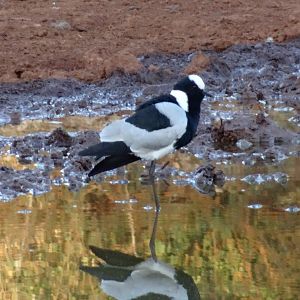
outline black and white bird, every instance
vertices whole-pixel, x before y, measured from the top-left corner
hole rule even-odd
[[[97,267],[82,266],[79,268],[83,271],[98,278],[102,291],[115,299],[122,300],[145,299],[162,299],[185,300],[200,300],[200,295],[196,285],[192,277],[183,271],[161,261],[155,261],[151,258],[145,260],[139,257],[134,256],[117,251],[90,246],[90,250],[99,258],[101,259],[101,263]]]
[[[189,75],[174,85],[174,87],[170,94],[158,96],[142,104],[138,107],[133,115],[124,119],[114,121],[105,127],[100,133],[101,143],[94,145],[78,153],[82,156],[95,156],[98,162],[88,175],[91,176],[126,165],[138,160],[143,159],[151,161],[151,165],[148,176],[153,177],[155,166],[154,161],[186,145],[192,140],[195,135],[199,121],[201,103],[205,95],[209,95],[204,91],[205,85],[201,77],[197,75]]]

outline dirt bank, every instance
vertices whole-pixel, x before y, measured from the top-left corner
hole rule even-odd
[[[300,35],[300,6],[297,0],[280,1],[267,0],[242,2],[237,0],[209,1],[140,1],[136,3],[129,1],[84,1],[80,0],[52,1],[35,1],[1,0],[0,5],[0,82],[11,82],[53,77],[60,78],[74,78],[91,81],[96,81],[107,77],[116,70],[133,73],[143,68],[137,57],[142,54],[161,53],[189,53],[199,50],[222,50],[234,44],[253,43],[266,40],[267,38],[282,42]]]
[[[16,113],[22,119],[34,119],[57,118],[70,115],[78,115],[93,116],[109,114],[120,110],[133,109],[135,105],[162,93],[168,93],[175,82],[189,71],[200,72],[205,81],[208,91],[221,99],[225,97],[233,97],[241,101],[245,107],[245,111],[252,107],[257,107],[260,100],[267,106],[274,106],[275,101],[279,99],[299,112],[300,81],[299,77],[300,63],[300,39],[296,39],[290,42],[281,44],[266,42],[253,45],[239,45],[233,46],[221,52],[210,51],[200,52],[196,51],[189,54],[155,54],[141,56],[140,61],[142,69],[132,76],[119,71],[108,79],[97,84],[88,84],[72,79],[59,80],[55,79],[41,80],[16,84],[10,83],[0,83],[0,124],[10,123]],[[206,60],[205,70],[201,70],[201,63]],[[203,104],[204,109],[211,99],[207,99]]]

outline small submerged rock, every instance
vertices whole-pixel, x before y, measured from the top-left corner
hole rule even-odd
[[[223,171],[221,170],[215,170],[214,166],[210,164],[204,166],[200,166],[196,171],[193,179],[195,188],[202,193],[207,194],[214,195],[215,193],[215,186],[220,187],[222,187],[225,183],[225,176]]]
[[[253,145],[254,144],[250,142],[245,139],[241,139],[237,141],[236,146],[243,151],[244,151],[252,147]]]
[[[267,162],[271,163],[275,163],[279,162],[288,158],[288,157],[282,148],[275,146],[270,148],[269,148],[264,151],[263,154],[263,159]]]

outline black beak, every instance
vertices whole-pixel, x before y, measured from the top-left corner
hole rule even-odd
[[[203,90],[204,95],[210,97],[214,97],[212,95],[204,91]]]

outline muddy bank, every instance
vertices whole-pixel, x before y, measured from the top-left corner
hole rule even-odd
[[[189,71],[200,73],[205,80],[208,90],[214,93],[215,97],[231,96],[243,102],[246,107],[253,107],[260,101],[266,101],[265,105],[273,105],[275,99],[281,98],[288,105],[299,111],[300,107],[298,99],[300,92],[300,38],[286,44],[262,43],[255,45],[236,45],[222,52],[207,51],[202,53],[195,52],[179,55],[148,55],[140,57],[140,61],[144,68],[136,74],[132,75],[121,72],[117,72],[110,78],[97,84],[86,84],[73,79],[67,80],[50,79],[16,84],[0,84],[0,124],[10,123],[15,113],[19,114],[20,119],[32,119],[57,118],[68,115],[82,115],[91,116],[107,114],[123,109],[133,109],[134,105],[161,93],[169,92],[175,82]],[[206,61],[204,71],[199,63],[199,57],[205,57]],[[212,99],[207,99],[207,103]]]
[[[201,69],[200,65],[205,61],[206,70],[200,72],[207,85],[207,90],[215,95],[212,99],[206,99],[203,104],[198,135],[187,149],[197,157],[206,161],[216,162],[226,160],[252,166],[262,164],[278,164],[289,156],[299,157],[299,107],[300,86],[299,82],[300,58],[300,39],[285,44],[263,43],[251,46],[247,45],[234,46],[222,52],[189,53],[182,55],[146,55],[139,59],[144,68],[134,76],[118,72],[108,79],[97,84],[87,84],[74,80],[54,80],[38,81],[16,84],[0,84],[0,124],[16,124],[28,119],[56,119],[60,117],[76,115],[82,116],[109,115],[120,110],[126,111],[134,109],[136,105],[156,95],[170,91],[174,82],[188,71]],[[36,168],[17,171],[9,167],[2,167],[0,192],[3,200],[12,198],[21,193],[41,193],[47,191],[54,184],[67,184],[72,189],[76,189],[87,183],[86,174],[93,162],[87,158],[80,158],[77,154],[79,150],[100,140],[96,130],[81,132],[81,125],[78,121],[77,132],[70,134],[59,128],[51,133],[36,133],[20,137],[0,137],[0,153],[17,157],[20,164],[35,164]],[[296,130],[291,130],[277,122],[277,115],[286,111],[293,114],[286,122],[292,124]],[[166,176],[177,176],[180,172],[168,167]],[[106,173],[96,179],[101,180]]]
[[[141,1],[134,3],[127,1],[88,1],[74,0],[43,2],[35,0],[29,1],[0,1],[0,82],[32,80],[40,78],[73,78],[92,81],[108,78],[114,71],[136,72],[142,67],[137,58],[142,53],[183,53],[192,52],[199,49],[222,50],[234,44],[259,42],[271,38],[278,42],[286,41],[300,35],[299,16],[299,3],[293,0],[277,1],[268,0],[245,2],[234,0],[214,2],[207,1],[201,2],[197,1],[189,2],[180,0],[175,3],[156,1]]]

